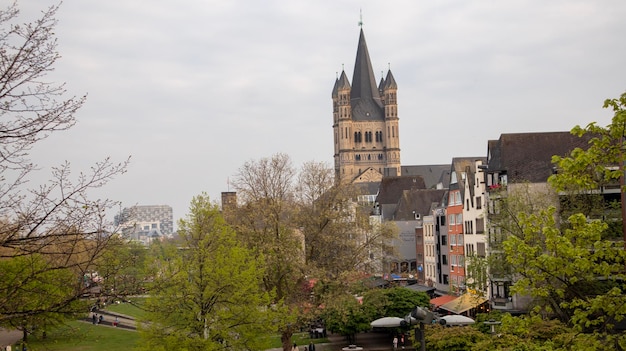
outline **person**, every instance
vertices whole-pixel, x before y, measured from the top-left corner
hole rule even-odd
[[[296,343],[294,343],[292,349],[292,351],[299,351],[299,349]]]
[[[315,345],[312,341],[309,343],[308,350],[309,351],[315,351]]]
[[[394,336],[392,343],[393,343],[393,349],[396,350],[397,350],[398,343],[398,339],[397,336]]]
[[[92,324],[94,324],[95,325],[97,321],[97,315],[96,313],[92,313]]]

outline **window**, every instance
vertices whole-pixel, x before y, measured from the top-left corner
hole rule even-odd
[[[442,255],[442,265],[448,265],[448,262],[447,255]]]
[[[454,214],[450,214],[449,217],[449,224],[452,225],[450,226],[455,225],[455,220],[456,216]]]
[[[469,256],[473,256],[475,254],[474,250],[474,246],[475,245],[467,243],[469,244],[466,244],[466,254]]]
[[[463,240],[463,235],[461,234],[459,235],[458,236],[457,241],[457,245],[462,246],[463,246],[464,238]]]
[[[461,225],[462,225],[463,221],[463,218],[461,213],[457,214],[456,215],[456,224]]]
[[[443,277],[443,284],[448,285],[449,283],[449,279],[448,275],[444,274]]]
[[[471,221],[465,221],[465,234],[473,234],[473,222]]]
[[[476,209],[482,209],[482,197],[478,196],[477,198],[476,196]]]
[[[447,243],[447,237],[446,235],[442,235],[441,238],[441,245],[445,246],[449,245]]]
[[[455,246],[457,244],[456,239],[457,235],[452,235],[454,234],[450,235],[450,246]]]
[[[484,234],[485,230],[484,229],[485,225],[484,224],[484,218],[477,218],[476,221],[476,233],[479,234]]]
[[[482,257],[486,257],[486,254],[485,243],[480,243],[480,242],[476,244],[477,246],[477,256]]]

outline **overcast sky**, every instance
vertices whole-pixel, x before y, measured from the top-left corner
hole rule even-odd
[[[218,202],[222,191],[229,191],[227,182],[245,162],[283,153],[290,155],[296,167],[307,161],[333,162],[331,91],[338,73],[344,68],[351,81],[358,40],[360,11],[365,35],[377,82],[390,66],[398,85],[401,157],[402,165],[447,164],[454,157],[486,156],[487,142],[503,133],[563,131],[595,121],[604,126],[609,123],[613,113],[602,108],[603,101],[626,92],[626,0],[584,0],[438,1],[238,0],[218,1],[196,0],[114,0],[104,1],[64,0],[58,14],[57,36],[62,57],[50,79],[66,82],[70,94],[88,94],[87,104],[77,113],[78,124],[72,130],[53,135],[34,149],[33,158],[48,173],[49,167],[68,160],[77,172],[108,156],[119,161],[132,156],[128,172],[110,183],[99,195],[121,201],[124,206],[166,204],[173,207],[175,220],[185,215],[192,197],[204,191]],[[32,17],[55,0],[19,0],[23,18]]]

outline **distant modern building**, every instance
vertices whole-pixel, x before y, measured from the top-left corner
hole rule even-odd
[[[127,238],[147,243],[169,237],[173,236],[173,211],[170,205],[138,205],[128,208],[124,208],[121,213],[115,216],[115,225],[120,227],[122,232]]]

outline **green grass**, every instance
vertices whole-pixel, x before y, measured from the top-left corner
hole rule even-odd
[[[44,350],[48,351],[99,351],[122,350],[132,350],[136,345],[139,339],[139,334],[134,331],[96,325],[79,321],[74,321],[63,327],[48,333],[46,339],[42,339],[38,334],[36,338],[33,334],[29,336],[28,349],[30,351]]]
[[[144,299],[140,298],[132,299],[132,303],[125,302],[110,304],[106,306],[104,310],[122,314],[136,318],[140,318],[145,316],[146,312],[141,307],[144,303]]]

